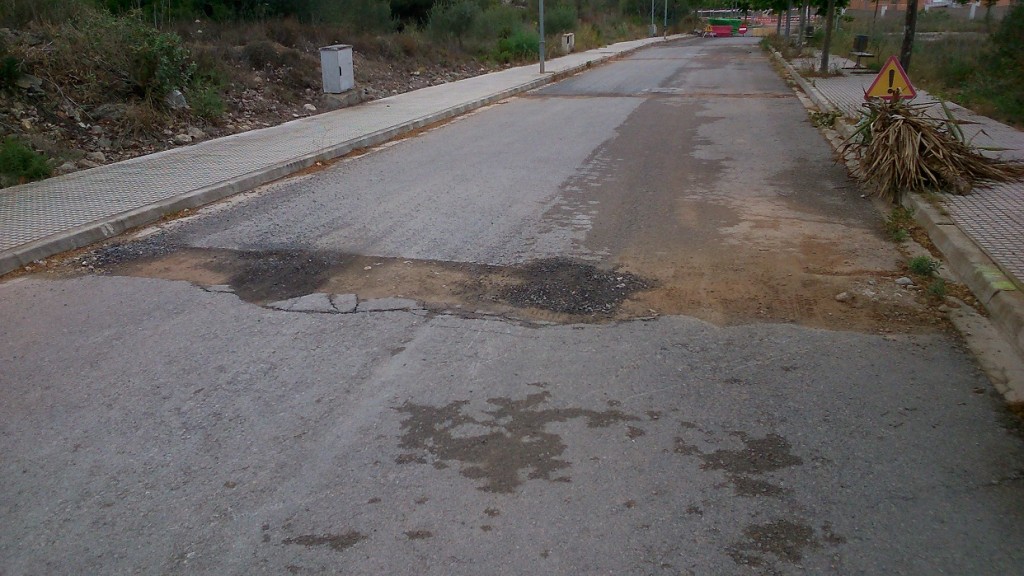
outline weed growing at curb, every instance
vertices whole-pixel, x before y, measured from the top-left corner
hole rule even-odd
[[[834,128],[837,120],[842,116],[842,112],[833,110],[824,112],[812,111],[810,113],[811,120],[813,125],[820,128]]]
[[[47,161],[46,157],[33,150],[13,137],[6,137],[0,145],[0,186],[23,183],[42,179],[50,176],[52,172],[51,168]]]
[[[898,206],[893,208],[889,215],[887,216],[884,224],[886,232],[894,242],[901,243],[907,240],[910,236],[910,229],[914,223],[914,210],[911,208]]]
[[[938,300],[944,299],[947,293],[947,289],[945,281],[941,278],[937,278],[928,284],[927,291],[930,296]]]
[[[911,259],[908,265],[911,272],[917,275],[927,277],[933,276],[941,266],[940,262],[927,256],[918,256]]]

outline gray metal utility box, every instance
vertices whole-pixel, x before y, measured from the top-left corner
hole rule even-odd
[[[320,48],[323,84],[325,93],[337,94],[350,90],[355,87],[353,68],[352,46],[340,44]]]

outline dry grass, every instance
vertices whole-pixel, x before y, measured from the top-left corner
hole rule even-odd
[[[843,152],[852,151],[859,158],[862,175],[870,190],[884,199],[898,204],[904,192],[913,191],[938,190],[967,195],[978,181],[1008,181],[1024,177],[1024,163],[995,159],[982,155],[965,139],[961,125],[944,106],[946,118],[937,118],[927,115],[927,105],[914,105],[897,98],[890,102],[878,100],[866,104],[868,110],[854,135],[843,145]]]

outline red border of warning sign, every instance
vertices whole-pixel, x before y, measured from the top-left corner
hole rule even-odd
[[[907,92],[900,92],[900,99],[912,99],[916,97],[916,92],[908,76],[895,55],[892,55],[882,67],[869,88],[865,91],[864,96],[865,100],[872,98],[880,98],[889,101],[893,99],[892,93],[887,89],[885,95],[873,96],[872,95],[878,85],[886,81],[884,78],[888,72],[892,71],[899,74],[907,88]]]

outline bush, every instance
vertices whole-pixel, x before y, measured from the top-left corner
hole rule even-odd
[[[81,0],[0,0],[0,26],[21,29],[31,22],[42,23],[58,23],[77,16],[82,10],[88,7],[88,3]]]
[[[248,66],[254,70],[261,70],[267,67],[276,65],[278,56],[276,48],[272,42],[265,40],[260,40],[247,44],[242,49],[242,56]]]
[[[931,276],[941,267],[941,263],[927,256],[918,256],[911,259],[908,266],[911,272],[917,275],[926,277]]]
[[[508,38],[524,27],[523,20],[523,12],[510,6],[499,4],[488,8],[477,16],[472,31],[472,36],[478,39],[489,42],[495,42],[500,39]]]
[[[160,33],[144,33],[142,44],[135,47],[135,52],[132,57],[130,76],[138,91],[148,99],[156,97],[161,98],[172,90],[185,88],[190,82],[195,68],[188,51],[183,45],[180,38],[176,34]]]
[[[208,120],[215,120],[221,117],[225,111],[225,105],[217,88],[207,85],[195,87],[189,91],[189,99],[192,111],[198,117]]]
[[[500,39],[498,43],[495,58],[498,62],[506,63],[511,62],[537,58],[539,55],[539,35],[532,30],[520,29],[507,38]]]
[[[376,33],[393,32],[397,27],[397,23],[391,18],[391,8],[388,0],[316,0],[312,5],[311,15],[321,22],[345,25],[351,32],[368,33]]]
[[[46,31],[53,40],[51,50],[29,63],[32,68],[44,71],[44,75],[60,85],[65,93],[74,94],[79,104],[94,104],[109,101],[112,97],[124,99],[134,96],[159,101],[173,88],[186,89],[195,70],[188,51],[177,34],[161,33],[140,20],[136,12],[118,18],[101,10],[83,10],[77,17]]]
[[[558,34],[571,31],[575,29],[577,24],[577,11],[574,5],[565,4],[555,6],[545,12],[545,34]]]
[[[38,180],[48,177],[53,173],[45,157],[12,137],[6,137],[0,147],[0,186],[6,186]]]
[[[9,54],[5,43],[0,36],[0,91],[12,90],[21,75],[21,63],[19,59]]]
[[[459,0],[452,3],[438,3],[431,9],[429,19],[429,30],[439,39],[455,37],[460,48],[463,46],[463,39],[473,26],[475,21],[481,12],[479,6],[471,0]]]

